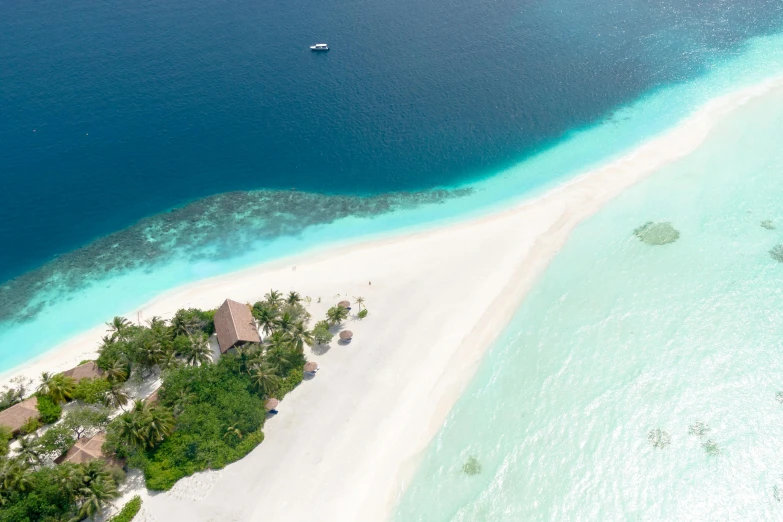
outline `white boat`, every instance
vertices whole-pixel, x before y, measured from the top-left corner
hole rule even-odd
[[[313,51],[328,51],[329,49],[328,45],[324,43],[318,43],[309,47]]]

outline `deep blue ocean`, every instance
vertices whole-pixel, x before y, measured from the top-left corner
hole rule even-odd
[[[659,86],[684,81],[700,74],[716,59],[735,52],[747,38],[777,30],[783,21],[779,0],[714,1],[642,0],[579,1],[575,0],[415,1],[271,0],[131,2],[85,0],[25,2],[1,1],[0,6],[0,239],[0,281],[5,281],[102,236],[129,226],[140,219],[221,192],[265,188],[336,194],[375,194],[453,186],[490,175],[578,129],[607,118],[614,109]],[[309,44],[327,41],[333,50],[322,55],[308,51]]]

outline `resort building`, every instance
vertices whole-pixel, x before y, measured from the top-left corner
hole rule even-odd
[[[102,459],[110,465],[122,468],[125,464],[124,461],[104,456],[102,449],[106,436],[105,432],[100,432],[92,437],[79,439],[66,453],[54,460],[57,465],[66,462],[77,464],[83,463],[98,459]]]
[[[37,397],[33,396],[0,412],[0,425],[9,429],[14,435],[18,434],[21,428],[32,418],[39,419],[40,413],[37,408]]]
[[[218,308],[215,314],[214,319],[216,333],[221,354],[225,353],[232,348],[248,343],[260,343],[261,339],[254,319],[248,305],[228,299]]]
[[[89,361],[69,370],[61,373],[64,375],[72,378],[77,382],[83,379],[91,379],[103,376],[103,372],[94,361]]]

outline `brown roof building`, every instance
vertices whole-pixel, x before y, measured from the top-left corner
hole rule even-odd
[[[106,432],[100,432],[92,437],[79,439],[65,454],[55,459],[55,464],[61,464],[67,462],[78,464],[87,462],[98,459],[102,459],[111,465],[119,467],[124,467],[124,461],[109,457],[104,456],[102,446],[105,441]]]
[[[261,341],[255,322],[250,309],[247,305],[239,303],[233,300],[227,299],[216,312],[214,318],[215,328],[221,353],[225,353],[232,348],[247,343],[260,343]]]
[[[39,419],[40,413],[37,408],[37,397],[31,397],[0,412],[0,424],[11,430],[13,434],[17,434],[27,421],[32,418]]]
[[[103,372],[94,361],[90,361],[81,365],[61,373],[66,376],[71,377],[77,382],[83,379],[91,379],[103,376]]]

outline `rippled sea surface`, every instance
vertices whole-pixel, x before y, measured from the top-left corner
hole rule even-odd
[[[718,125],[703,147],[628,191],[577,228],[490,353],[429,449],[395,515],[399,522],[601,520],[782,520],[783,512],[783,246],[783,176],[783,93],[777,92],[751,103]],[[680,233],[676,241],[662,245],[645,244],[633,232],[647,222],[668,223]]]

